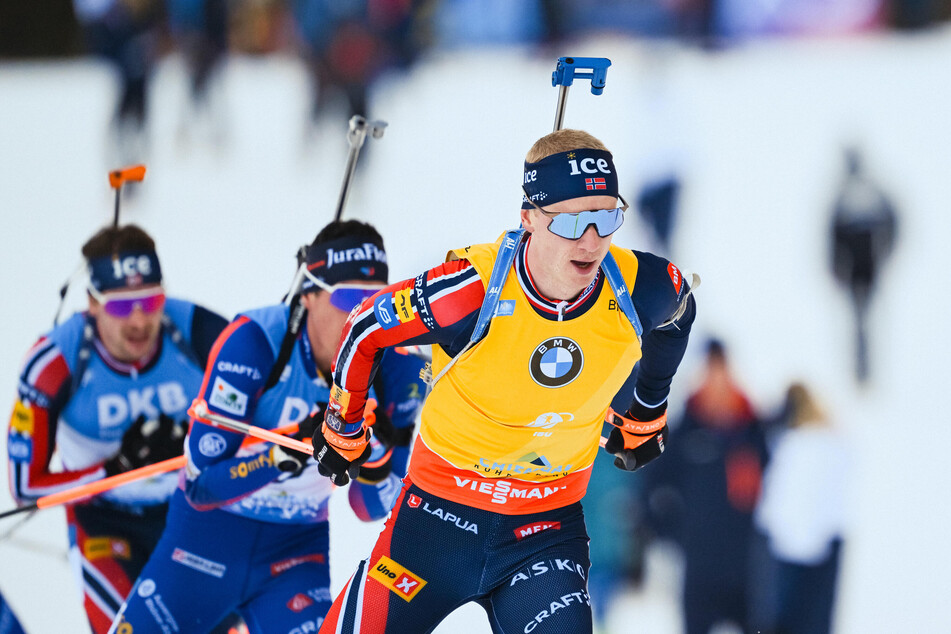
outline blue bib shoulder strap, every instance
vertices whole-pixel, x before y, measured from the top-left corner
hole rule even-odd
[[[629,293],[626,282],[623,277],[619,268],[612,254],[608,252],[601,265],[601,270],[605,273],[606,282],[609,284],[622,311],[631,323],[639,340],[642,336],[643,332],[643,328]]]
[[[470,341],[474,343],[480,340],[496,311],[502,286],[514,261],[518,245],[525,235],[525,230],[520,228],[506,233],[493,267],[487,287],[486,295],[479,313]],[[601,265],[607,282],[611,288],[622,311],[631,323],[638,338],[642,337],[643,329],[627,287],[626,283],[612,254],[608,252]]]
[[[485,297],[470,339],[466,346],[446,364],[440,372],[429,381],[430,386],[434,385],[462,355],[482,338],[497,309],[501,290],[516,255],[518,246],[525,236],[524,228],[506,232],[489,278]],[[610,251],[602,263],[601,268],[621,309],[632,325],[639,341],[644,331],[619,268]]]
[[[518,246],[525,234],[524,228],[506,232],[492,270],[487,286],[486,294],[478,316],[477,321],[470,339],[470,343],[474,343],[481,339],[497,308],[501,290],[510,269],[514,261]]]

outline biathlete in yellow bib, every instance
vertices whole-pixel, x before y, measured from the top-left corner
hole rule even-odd
[[[601,142],[586,132],[564,128],[539,139],[526,156],[520,230],[505,233],[497,242],[453,250],[444,264],[382,290],[351,313],[333,368],[334,387],[324,424],[312,439],[320,470],[338,484],[345,484],[367,455],[370,432],[362,422],[363,406],[384,347],[432,344],[432,391],[421,412],[421,426],[402,491],[373,550],[335,600],[320,633],[415,634],[432,631],[445,616],[464,603],[475,601],[485,608],[494,633],[581,634],[592,632],[592,613],[587,589],[588,539],[580,500],[585,494],[605,421],[612,424],[604,449],[616,456],[615,465],[632,472],[662,454],[667,435],[666,408],[671,382],[686,348],[696,308],[689,284],[675,265],[658,256],[611,245],[612,235],[621,226],[627,206],[619,195],[613,156]],[[613,401],[631,405],[617,413],[609,407]]]

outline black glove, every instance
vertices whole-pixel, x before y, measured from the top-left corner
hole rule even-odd
[[[629,410],[626,416],[620,416],[609,408],[606,421],[614,426],[605,445],[605,451],[616,456],[614,463],[616,467],[629,471],[635,471],[661,455],[664,451],[669,431],[667,423],[666,410],[667,406],[666,402],[656,408],[647,408],[635,402]]]
[[[371,453],[370,439],[372,435],[369,429],[364,428],[354,435],[346,436],[337,433],[330,427],[342,428],[343,423],[339,416],[331,410],[326,413],[325,420],[331,422],[331,427],[325,422],[313,436],[314,456],[318,463],[318,469],[320,474],[330,478],[335,485],[344,486],[353,478],[358,476],[360,467],[369,457]]]
[[[182,455],[187,428],[187,421],[176,421],[163,413],[157,420],[149,420],[141,414],[123,436],[119,452],[104,464],[107,476],[111,476]]]
[[[273,446],[271,456],[276,466],[282,471],[291,473],[293,477],[299,476],[304,469],[308,460],[312,456],[305,452],[278,445]],[[298,431],[289,437],[304,441],[310,441],[315,432],[323,421],[323,417],[327,407],[327,403],[317,402],[313,413],[298,424]]]

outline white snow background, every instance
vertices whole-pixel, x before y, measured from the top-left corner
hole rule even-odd
[[[533,141],[551,130],[556,94],[549,81],[557,54],[612,58],[605,94],[596,98],[579,82],[569,95],[565,126],[586,128],[614,150],[624,195],[631,201],[642,181],[676,163],[686,179],[674,246],[675,263],[703,277],[693,345],[674,384],[672,416],[692,384],[704,335],[717,332],[731,348],[735,370],[758,406],[776,406],[790,380],[807,380],[850,436],[856,462],[836,627],[838,633],[951,631],[946,595],[951,582],[948,445],[951,441],[946,405],[948,340],[944,319],[951,312],[942,270],[951,237],[951,72],[951,31],[936,30],[923,35],[764,42],[714,54],[676,47],[654,48],[617,38],[588,39],[550,57],[515,48],[446,53],[425,58],[410,74],[383,79],[372,92],[372,116],[390,123],[382,140],[371,140],[355,182],[345,216],[372,221],[385,236],[394,281],[441,262],[448,248],[492,240],[517,223],[522,158]],[[183,68],[175,57],[163,62],[154,81],[146,181],[123,201],[123,221],[140,223],[156,238],[169,291],[227,314],[280,300],[292,277],[295,251],[332,218],[347,157],[346,115],[341,114],[306,135],[307,83],[302,67],[290,57],[231,58],[222,74],[216,120],[225,134],[221,145],[210,142],[209,126],[179,132],[186,101]],[[34,339],[51,325],[60,286],[78,264],[81,243],[111,218],[113,199],[105,174],[119,165],[106,134],[118,85],[109,68],[87,61],[0,64],[0,295],[3,305],[0,351],[0,412],[12,408],[19,363]],[[885,269],[870,323],[872,380],[864,388],[853,381],[851,306],[828,272],[829,205],[841,175],[841,147],[858,141],[873,177],[894,196],[900,215],[899,243]],[[0,540],[0,588],[30,633],[87,631],[79,597],[64,558],[66,539],[63,510],[45,510]],[[359,525],[339,495],[333,502],[331,555],[334,592],[339,589],[371,544],[381,524]],[[616,619],[616,632],[676,632],[668,603],[628,602]],[[470,605],[451,616],[437,632],[488,633],[482,610]],[[632,213],[614,241],[630,247],[650,247],[647,233]],[[78,286],[66,299],[69,310],[83,305]],[[12,508],[2,473],[0,508]],[[0,522],[0,537],[19,521]]]

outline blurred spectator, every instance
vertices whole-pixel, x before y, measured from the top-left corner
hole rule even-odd
[[[678,10],[688,3],[681,0],[562,0],[564,21],[574,35],[589,32],[617,32],[652,37],[672,36],[676,34],[678,23]]]
[[[769,2],[751,2],[747,0],[716,0],[716,22],[719,35],[728,39],[762,36],[842,35],[882,29],[886,24],[885,0],[773,0]]]
[[[440,0],[436,6],[433,17],[435,36],[434,46],[440,49],[462,49],[480,46],[509,46],[539,43],[549,40],[550,20],[557,20],[560,25],[564,22],[558,2],[539,0]]]
[[[832,264],[834,277],[849,291],[853,304],[856,321],[857,343],[856,376],[863,383],[868,377],[868,348],[866,332],[867,316],[871,298],[876,286],[883,261],[892,251],[896,236],[896,214],[891,199],[864,172],[860,153],[854,148],[848,148],[845,152],[846,174],[834,203],[832,226]]]
[[[644,184],[637,197],[637,209],[643,220],[652,230],[659,247],[657,251],[668,256],[671,252],[671,241],[673,229],[675,222],[681,187],[681,181],[679,176],[674,173],[664,178]]]
[[[145,149],[145,125],[147,113],[147,86],[157,61],[160,30],[164,16],[164,8],[160,0],[74,0],[75,13],[82,26],[88,51],[104,58],[114,65],[120,76],[121,85],[115,120],[120,163],[142,162]]]
[[[0,58],[29,58],[60,57],[76,55],[82,51],[82,44],[73,9],[72,0],[44,0],[44,2],[0,2]]]
[[[684,414],[678,426],[672,429],[666,452],[656,465],[644,472],[647,479],[649,511],[652,525],[660,537],[670,536],[682,547],[685,565],[682,601],[686,634],[707,634],[717,623],[728,622],[748,631],[751,611],[749,587],[757,580],[751,578],[751,556],[754,537],[753,514],[759,495],[762,471],[766,457],[765,434],[751,404],[732,376],[723,344],[716,339],[708,343],[700,386],[688,399]]]
[[[647,48],[642,78],[643,84],[636,97],[632,110],[641,112],[643,120],[637,127],[637,137],[631,141],[631,147],[638,157],[636,168],[638,176],[636,202],[636,208],[643,223],[652,233],[652,251],[673,260],[672,244],[682,194],[692,158],[689,150],[693,117],[675,90],[674,55],[665,46],[655,46]]]
[[[415,59],[419,50],[419,43],[415,36],[414,25],[417,14],[427,2],[423,0],[291,0],[291,7],[296,29],[305,49],[305,60],[310,71],[314,93],[312,113],[316,120],[334,98],[343,97],[347,104],[346,119],[356,114],[368,117],[367,91],[373,80],[386,68],[407,68]]]
[[[888,0],[888,4],[890,24],[897,29],[918,29],[930,26],[937,22],[951,20],[951,1],[947,0]]]
[[[210,125],[219,124],[213,132],[218,141],[223,134],[220,125],[222,118],[221,113],[211,113],[209,89],[212,77],[217,73],[228,50],[228,0],[165,0],[168,19],[168,27],[174,44],[184,57],[190,77],[190,96],[193,119],[201,118]],[[183,119],[182,134],[187,126]]]
[[[797,383],[788,388],[782,420],[783,426],[764,476],[763,494],[755,515],[757,525],[767,537],[772,573],[766,577],[772,580],[765,595],[768,619],[764,630],[776,634],[826,634],[830,632],[845,521],[846,483],[849,466],[848,452],[840,436],[804,385]]]
[[[229,23],[229,50],[250,55],[262,55],[278,52],[285,43],[284,25],[286,9],[284,0],[232,0],[228,3]]]

